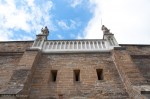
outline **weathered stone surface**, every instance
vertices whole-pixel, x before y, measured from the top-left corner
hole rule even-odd
[[[1,42],[0,45],[0,99],[10,99],[10,97],[13,99],[30,99],[127,99],[134,98],[149,99],[150,97],[149,91],[150,81],[149,83],[150,76],[149,72],[150,68],[150,46],[142,45],[123,45],[122,44],[123,48],[117,48],[113,50],[115,51],[110,52],[92,53],[88,52],[88,53],[57,53],[50,54],[46,53],[42,53],[38,50],[26,49],[31,46],[33,42],[22,41],[24,42]],[[97,75],[96,69],[103,69],[103,80],[98,80]],[[74,76],[74,70],[80,70],[80,81],[75,81]],[[52,81],[51,70],[57,70],[57,75],[56,82]],[[7,94],[9,96],[4,96]]]
[[[0,54],[0,92],[6,89],[9,83],[8,83],[10,78],[11,78],[12,75],[14,70],[18,67],[18,65],[19,59],[23,56],[21,55],[16,55],[18,54],[14,55],[5,55],[5,56]]]
[[[72,98],[77,96],[85,98],[93,99],[105,98],[116,97],[128,98],[128,94],[127,94],[123,84],[121,81],[111,57],[111,53],[94,53],[96,54],[91,53],[87,54],[48,54],[50,55],[43,54],[38,64],[34,74],[32,82],[30,98],[32,98],[44,96],[53,96],[54,98],[58,98],[60,93],[61,94],[63,95],[64,99]],[[50,71],[52,70],[58,70],[57,78],[56,82],[54,82],[50,81],[51,74]],[[80,81],[78,82],[74,81],[74,79],[73,70],[77,70],[76,69],[80,70]],[[101,81],[97,79],[96,69],[103,69],[103,72],[104,80],[101,80]],[[80,99],[78,98],[73,98],[76,99]]]
[[[145,76],[144,78],[138,67],[134,62],[132,59],[132,58],[129,54],[127,50],[114,50],[113,53],[113,58],[116,64],[116,67],[119,73],[121,78],[122,78],[122,80],[125,84],[127,90],[130,96],[130,97],[135,98],[137,97],[146,99],[144,95],[142,95],[140,91],[134,88],[134,87],[148,85],[149,87],[149,84],[146,79]],[[130,52],[131,55],[131,53],[135,55],[135,53]],[[141,53],[142,55],[144,54],[142,53]]]
[[[20,83],[24,82],[25,79],[29,71],[28,69],[17,69],[19,70],[15,70],[10,80],[11,82],[15,82]]]
[[[24,52],[26,49],[27,48],[32,46],[33,42],[34,41],[11,41],[9,42],[0,42],[0,52]]]
[[[122,47],[126,47],[127,50],[126,51],[131,55],[150,55],[150,45],[127,45],[121,44]]]
[[[145,56],[141,55],[136,55],[132,56],[132,59],[138,68],[141,74],[146,80],[149,85],[150,85],[150,55],[143,55]]]

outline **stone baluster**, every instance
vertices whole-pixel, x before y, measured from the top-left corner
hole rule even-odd
[[[115,43],[113,39],[111,37],[112,44],[115,45]]]
[[[72,49],[72,41],[70,41],[70,49]]]
[[[58,46],[57,44],[57,49],[60,49],[60,41],[57,42]]]
[[[62,49],[64,49],[65,42],[63,40],[62,43]]]
[[[73,42],[72,40],[71,45],[71,49],[74,49]]]
[[[44,39],[41,41],[40,47],[42,50],[43,45],[45,40]]]
[[[55,48],[54,47],[54,43],[55,44],[52,40],[52,44],[51,49]]]
[[[57,41],[56,45],[57,45],[56,49],[59,49],[59,41]]]
[[[102,48],[101,43],[101,41],[98,41],[99,48],[101,49]]]
[[[50,49],[51,46],[51,42],[48,42],[48,44],[46,48],[46,49]]]
[[[61,47],[62,43],[61,40],[60,42],[59,40],[59,49],[62,49],[62,45]]]
[[[51,49],[54,49],[54,42],[52,40],[52,44]]]
[[[103,48],[103,43],[102,45],[103,41],[101,41],[100,43],[101,45],[102,50]]]
[[[105,43],[104,41],[103,44],[103,48],[106,48]]]
[[[37,42],[37,46],[35,47],[39,47],[40,43],[39,39]]]
[[[46,48],[47,42],[44,42],[43,47],[44,51]]]
[[[91,45],[90,41],[88,41],[89,45],[89,49],[91,49]]]
[[[96,42],[97,46],[97,49],[99,49],[99,45],[97,40]]]
[[[76,49],[76,41],[74,41],[74,49]]]
[[[32,46],[32,47],[36,47],[37,43],[37,41],[34,41],[33,45]]]
[[[74,41],[73,40],[72,45],[73,49],[75,49],[74,43],[76,42]]]
[[[82,47],[83,44],[83,41],[81,41],[81,49],[83,49],[83,45]]]
[[[58,41],[58,48],[59,50],[61,46],[60,45],[60,41]]]
[[[81,49],[81,43],[82,42],[78,41],[78,49]]]
[[[66,45],[65,49],[68,49],[68,41],[66,41]]]
[[[85,41],[85,49],[87,49],[87,41]]]
[[[41,46],[40,45],[40,42],[42,41],[38,40],[37,43],[37,47]]]
[[[108,41],[111,46],[112,46],[112,43],[110,38],[109,37]]]
[[[60,43],[60,49],[62,49],[62,40]]]
[[[86,42],[82,41],[82,49],[85,49],[85,43]]]
[[[66,41],[65,48],[66,49],[68,49],[68,41]]]
[[[66,41],[64,41],[64,49],[66,49]]]
[[[56,49],[56,42],[54,40],[54,44],[53,49]]]
[[[37,40],[36,42],[36,46],[34,47],[38,47],[39,41]]]
[[[89,45],[88,41],[86,42],[87,48],[88,49],[89,49]]]
[[[77,44],[77,50],[78,48],[78,41],[76,42]]]
[[[70,41],[68,41],[68,49],[70,49],[71,48],[70,43]]]
[[[92,41],[93,45],[93,49],[96,49],[95,45],[95,41]]]
[[[56,50],[59,49],[59,41],[57,41],[56,46]]]
[[[108,41],[111,47],[113,44],[113,43],[111,39],[112,38],[108,38]]]
[[[49,43],[51,42],[45,42],[44,45],[45,43],[45,48],[43,49],[48,49]]]

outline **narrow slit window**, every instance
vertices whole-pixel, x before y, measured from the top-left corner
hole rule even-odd
[[[57,70],[51,70],[51,80],[52,82],[56,82],[57,76]]]
[[[96,69],[98,80],[103,80],[103,69]]]
[[[80,70],[74,70],[74,80],[76,81],[80,81]]]

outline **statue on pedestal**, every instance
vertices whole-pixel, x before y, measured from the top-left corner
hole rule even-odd
[[[49,34],[49,30],[48,29],[46,25],[44,29],[42,27],[41,32],[42,34],[47,35]]]
[[[101,28],[104,33],[110,33],[110,30],[106,27],[103,25],[102,24],[102,28]]]

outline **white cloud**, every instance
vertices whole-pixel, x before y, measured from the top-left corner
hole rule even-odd
[[[59,20],[61,21],[58,21],[58,25],[63,29],[65,30],[70,28],[69,27],[63,20]]]
[[[74,8],[82,3],[82,0],[71,0],[71,7],[73,7]]]
[[[0,31],[0,41],[6,41],[10,38],[7,37],[12,37],[13,35],[14,34],[10,31],[5,29],[1,30]]]
[[[52,25],[51,16],[49,13],[51,10],[53,6],[53,4],[50,0],[48,1],[41,2],[41,4],[36,4],[36,1],[32,0],[4,0],[2,1],[4,2],[0,1],[0,35],[2,35],[2,37],[1,36],[0,40],[7,40],[18,39],[16,38],[12,38],[17,35],[16,32],[16,31],[21,30],[26,32],[24,33],[27,33],[31,35],[32,38],[34,33],[34,35],[38,33],[43,26],[47,25],[51,31],[52,30],[54,29],[54,25]],[[6,35],[3,36],[3,34],[4,34]],[[24,39],[23,36],[22,39]],[[14,31],[15,29],[15,33]]]
[[[19,41],[24,40],[22,41],[31,40],[33,39],[31,36],[19,35],[19,37],[12,41],[17,41],[15,40]]]
[[[150,44],[150,41],[148,37],[150,37],[150,1],[146,0],[90,0],[90,4],[95,6],[90,6],[92,7],[93,15],[92,19],[89,21],[87,26],[84,31],[84,37],[82,38],[88,38],[93,39],[98,38],[102,38],[101,23],[101,19],[102,17],[103,24],[107,26],[107,27],[111,29],[111,32],[113,32],[119,43],[137,43],[137,44],[141,43]]]
[[[63,39],[64,37],[63,36],[58,34],[58,36],[57,34],[58,39]]]
[[[80,22],[78,21],[70,20],[67,22],[64,21],[64,20],[61,20],[57,21],[58,26],[64,30],[76,29],[80,24]]]
[[[72,20],[70,20],[70,28],[74,29],[81,24],[80,23],[80,22]]]

